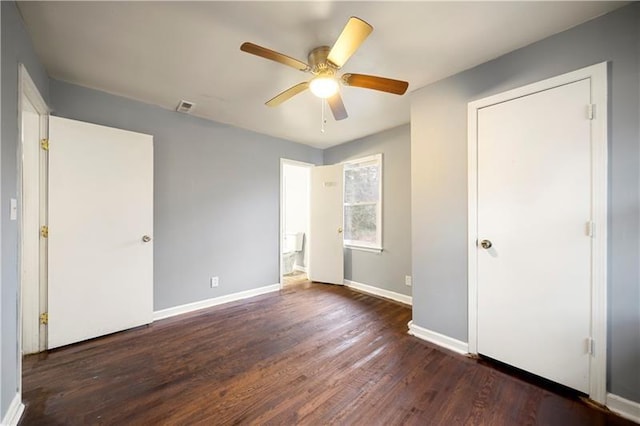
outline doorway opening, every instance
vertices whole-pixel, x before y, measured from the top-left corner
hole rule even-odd
[[[282,288],[302,282],[307,281],[307,268],[309,263],[308,246],[310,235],[309,217],[310,213],[310,171],[312,164],[285,159],[281,159],[280,246],[280,282]]]
[[[17,145],[18,159],[18,184],[17,199],[11,199],[11,220],[18,220],[18,285],[17,376],[17,384],[18,418],[24,408],[22,401],[22,358],[24,354],[37,353],[46,349],[46,316],[42,322],[41,313],[46,312],[47,291],[46,278],[46,239],[40,236],[47,231],[41,229],[41,225],[46,223],[47,188],[48,108],[24,65],[20,64],[18,69],[19,81],[18,106],[18,141]]]
[[[46,248],[46,239],[41,234],[46,235],[46,229],[40,229],[47,221],[47,160],[48,108],[23,64],[19,66],[20,87],[18,112],[19,128],[19,191],[17,200],[20,236],[19,241],[20,321],[19,343],[21,355],[40,352],[46,349],[46,332],[45,321],[41,321],[41,313],[46,312]]]

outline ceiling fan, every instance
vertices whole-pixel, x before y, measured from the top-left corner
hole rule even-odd
[[[347,86],[366,88],[399,95],[403,95],[408,87],[408,82],[369,75],[348,73],[338,77],[337,73],[365,40],[373,30],[372,26],[357,17],[351,17],[338,38],[333,47],[321,46],[314,49],[308,54],[308,64],[291,57],[258,45],[248,42],[243,43],[240,48],[242,51],[262,57],[315,75],[310,81],[299,83],[282,92],[266,102],[266,106],[275,107],[307,89],[311,90],[314,95],[327,101],[335,119],[339,121],[348,117],[339,90],[339,82]]]

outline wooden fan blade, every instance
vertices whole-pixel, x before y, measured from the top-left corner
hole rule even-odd
[[[366,22],[356,17],[351,17],[327,56],[327,60],[340,69],[354,53],[369,35],[373,31],[373,27]]]
[[[327,101],[331,110],[335,120],[337,121],[345,119],[348,117],[345,107],[339,92],[336,93],[336,94],[328,98],[327,97]]]
[[[271,60],[297,69],[301,71],[307,71],[311,68],[306,63],[272,50],[249,42],[246,42],[241,45],[240,49],[245,52]]]
[[[357,74],[344,74],[341,79],[345,85],[370,89],[386,92],[399,95],[403,95],[406,91],[408,87],[408,82],[369,75]]]
[[[308,88],[309,84],[308,82],[303,82],[291,87],[277,95],[265,103],[268,106],[273,107],[277,106],[291,98],[296,95],[302,92]]]

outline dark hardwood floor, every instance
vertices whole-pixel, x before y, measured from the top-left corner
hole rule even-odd
[[[21,425],[157,425],[295,424],[318,425],[631,425],[632,423],[568,397],[547,390],[475,360],[447,352],[406,334],[411,312],[408,307],[355,292],[347,288],[306,282],[281,291],[157,322],[152,325],[24,358],[23,398],[27,406]]]

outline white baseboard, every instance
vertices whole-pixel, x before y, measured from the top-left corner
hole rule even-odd
[[[1,426],[17,426],[20,419],[24,411],[25,407],[21,400],[21,395],[18,393],[16,393],[2,421]]]
[[[408,305],[412,305],[412,297],[406,295],[391,291],[368,285],[345,279],[344,281],[344,285],[358,291],[382,297],[396,301]]]
[[[609,409],[622,417],[640,424],[640,403],[629,400],[614,394],[608,393],[606,399],[606,405]]]
[[[305,273],[307,272],[307,268],[304,266],[294,265],[294,270],[301,271],[301,272],[305,272]]]
[[[413,324],[413,320],[408,323],[409,330],[408,333],[416,337],[457,353],[466,355],[469,353],[468,348],[468,343],[464,342],[458,340]]]
[[[154,311],[153,316],[154,321],[167,318],[186,313],[219,305],[264,294],[275,291],[279,291],[281,287],[280,283],[271,285],[245,291],[230,294],[200,301],[177,306],[165,309]]]

